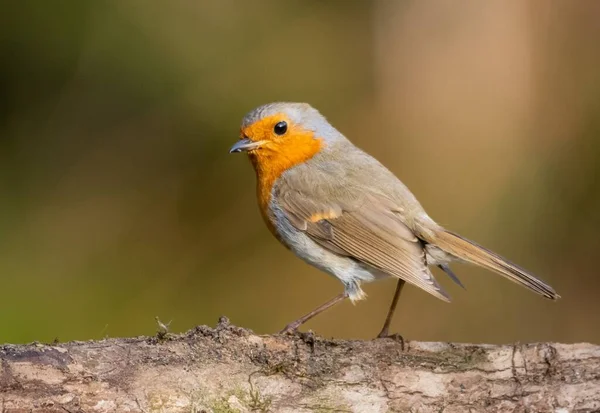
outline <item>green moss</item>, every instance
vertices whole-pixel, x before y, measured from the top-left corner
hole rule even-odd
[[[242,406],[247,408],[252,411],[263,413],[266,413],[271,411],[272,398],[263,396],[260,392],[251,385],[251,387],[249,391],[244,390],[243,388],[239,387],[227,392],[221,397],[211,399],[206,401],[206,405],[215,413],[238,413],[241,411],[237,408],[230,405],[229,399],[233,396],[237,399]]]
[[[237,409],[232,407],[229,403],[227,398],[222,398],[216,400],[209,404],[209,406],[213,412],[214,413],[240,413],[240,410]]]
[[[261,395],[259,390],[255,390],[251,388],[249,392],[249,396],[248,407],[253,411],[257,411],[263,413],[269,412],[272,402],[272,397],[265,397]]]

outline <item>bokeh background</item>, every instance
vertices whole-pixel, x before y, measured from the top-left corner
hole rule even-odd
[[[488,272],[462,265],[454,266],[468,290],[461,290],[435,270],[454,299],[450,306],[412,287],[406,288],[392,327],[409,339],[479,342],[582,341],[600,342],[600,238],[600,3],[588,1],[557,2],[512,0],[503,2],[407,1],[228,0],[152,2],[141,0],[88,1],[4,1],[0,23],[0,342],[50,341],[154,334],[156,315],[178,333],[199,324],[214,325],[221,314],[259,333],[271,333],[341,291],[341,284],[298,260],[273,239],[262,223],[255,199],[255,177],[247,159],[226,153],[238,136],[240,120],[252,107],[275,100],[308,101],[321,110],[349,139],[381,160],[406,183],[438,222],[514,260],[551,283],[564,298],[551,303]],[[370,299],[355,306],[345,302],[305,326],[325,336],[368,339],[379,331],[395,286],[391,280],[365,286]]]

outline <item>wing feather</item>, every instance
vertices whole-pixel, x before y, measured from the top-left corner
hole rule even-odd
[[[304,232],[320,245],[337,254],[350,257],[378,270],[406,281],[445,301],[449,301],[449,297],[435,279],[427,266],[425,253],[421,242],[389,207],[389,201],[372,195],[363,195],[361,199],[352,203],[336,202],[322,202],[291,189],[280,188],[278,192],[279,204],[295,228]]]

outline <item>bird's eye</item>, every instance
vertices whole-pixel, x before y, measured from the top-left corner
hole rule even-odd
[[[287,124],[285,121],[281,121],[274,126],[274,130],[275,134],[280,135],[282,135],[286,133],[288,125]]]

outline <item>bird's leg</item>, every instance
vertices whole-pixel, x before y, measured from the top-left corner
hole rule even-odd
[[[405,281],[399,278],[396,288],[387,316],[382,329],[380,333],[379,333],[377,337],[380,338],[390,337],[389,332],[389,327],[391,323],[397,304],[400,295],[403,287],[405,283]],[[403,338],[401,341],[403,342]]]
[[[295,321],[287,325],[281,332],[281,334],[294,333],[300,326],[308,321],[317,315],[332,307],[347,298],[348,294],[344,292],[333,298],[302,317]]]

